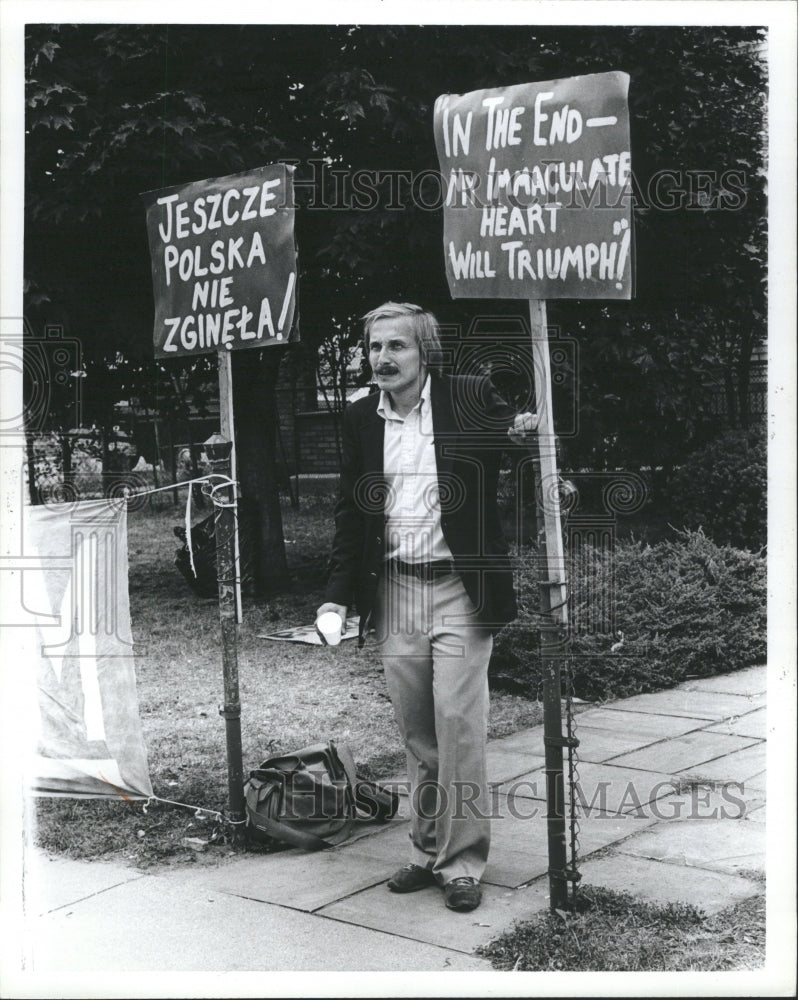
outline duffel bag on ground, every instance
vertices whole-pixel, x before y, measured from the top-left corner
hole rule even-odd
[[[318,850],[341,843],[351,835],[356,821],[385,821],[394,815],[398,806],[398,795],[373,783],[360,780],[356,776],[354,760],[348,747],[331,741],[325,744],[315,744],[291,753],[270,758],[252,771],[245,787],[246,819],[247,834],[254,840],[266,844],[280,842],[307,850]]]

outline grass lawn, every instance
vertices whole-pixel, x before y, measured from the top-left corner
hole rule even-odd
[[[499,970],[530,971],[714,971],[763,968],[765,963],[765,897],[763,884],[762,892],[710,916],[692,906],[681,904],[660,905],[637,900],[628,895],[601,888],[586,886],[580,888],[575,912],[543,913],[515,927],[480,950]]]
[[[403,770],[404,756],[378,656],[367,647],[358,652],[355,639],[330,648],[264,640],[261,635],[294,625],[311,623],[321,602],[326,561],[332,534],[332,496],[304,496],[298,511],[284,505],[286,547],[293,580],[289,591],[264,604],[246,606],[238,643],[244,772],[272,754],[331,738],[350,745],[360,772],[368,778],[388,777]],[[183,522],[184,507],[174,508],[169,494],[161,494],[158,507],[131,511],[128,518],[129,580],[133,635],[139,646],[137,674],[141,718],[154,790],[159,797],[217,810],[226,806],[227,778],[224,722],[217,712],[223,696],[218,601],[200,599],[191,592],[172,563],[179,544],[172,529]],[[79,857],[118,856],[141,866],[173,860],[209,861],[213,855],[197,855],[182,843],[183,837],[207,837],[214,832],[211,821],[197,819],[191,811],[156,805],[143,812],[141,805],[88,800],[40,799],[34,803],[38,842],[48,849]],[[493,692],[490,736],[505,735],[540,721],[540,705],[521,696]]]

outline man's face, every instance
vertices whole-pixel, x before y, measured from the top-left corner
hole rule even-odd
[[[369,362],[379,387],[391,394],[402,394],[413,388],[420,391],[425,373],[418,343],[405,317],[378,319],[372,326],[369,339]]]

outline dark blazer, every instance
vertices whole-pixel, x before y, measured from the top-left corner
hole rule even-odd
[[[517,616],[512,571],[500,523],[496,498],[501,453],[510,444],[506,434],[515,414],[486,377],[432,375],[431,404],[443,534],[469,597],[476,604],[481,622],[495,631]],[[373,393],[350,404],[343,413],[342,460],[338,502],[335,509],[335,533],[324,600],[358,609],[361,625],[361,639],[374,605],[377,583],[385,557],[385,499],[388,492],[383,470],[384,419],[376,412],[381,394]]]

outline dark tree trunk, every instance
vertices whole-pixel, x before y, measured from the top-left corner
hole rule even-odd
[[[747,428],[750,422],[750,389],[751,363],[754,339],[752,333],[743,335],[737,373],[737,391],[739,406],[740,425]]]
[[[28,486],[30,502],[33,506],[41,503],[41,498],[37,489],[36,476],[36,467],[34,445],[34,437],[31,431],[26,431],[26,453],[28,473]]]
[[[167,425],[167,434],[169,454],[169,467],[172,483],[177,483],[177,455],[175,447],[174,418],[170,415]],[[178,505],[178,489],[172,490],[173,503],[176,508]]]
[[[103,418],[100,423],[98,428],[98,432],[101,444],[102,479],[103,483],[103,493],[105,494],[109,485],[113,480],[112,465],[112,461],[110,457],[110,431],[111,423],[107,420]]]
[[[727,411],[726,419],[729,427],[734,429],[738,426],[737,398],[735,388],[734,374],[732,364],[728,364],[725,368],[724,373],[724,383]]]
[[[251,551],[252,572],[256,597],[266,596],[286,586],[289,578],[285,549],[277,473],[277,414],[275,392],[282,352],[279,348],[271,347],[259,352],[250,350],[235,352],[233,358],[233,390],[236,436],[238,475],[241,491],[239,510],[242,544],[242,561],[246,562],[246,550]]]
[[[65,487],[71,487],[74,483],[74,475],[72,466],[73,442],[68,430],[61,432],[60,439],[62,466],[62,480]]]
[[[172,383],[185,420],[187,445],[189,453],[189,459],[191,470],[191,479],[200,479],[200,470],[198,465],[191,420],[191,410],[190,403],[179,379],[173,374]],[[200,509],[205,508],[205,503],[201,488],[201,484],[197,483],[188,488],[192,491],[192,499]]]

